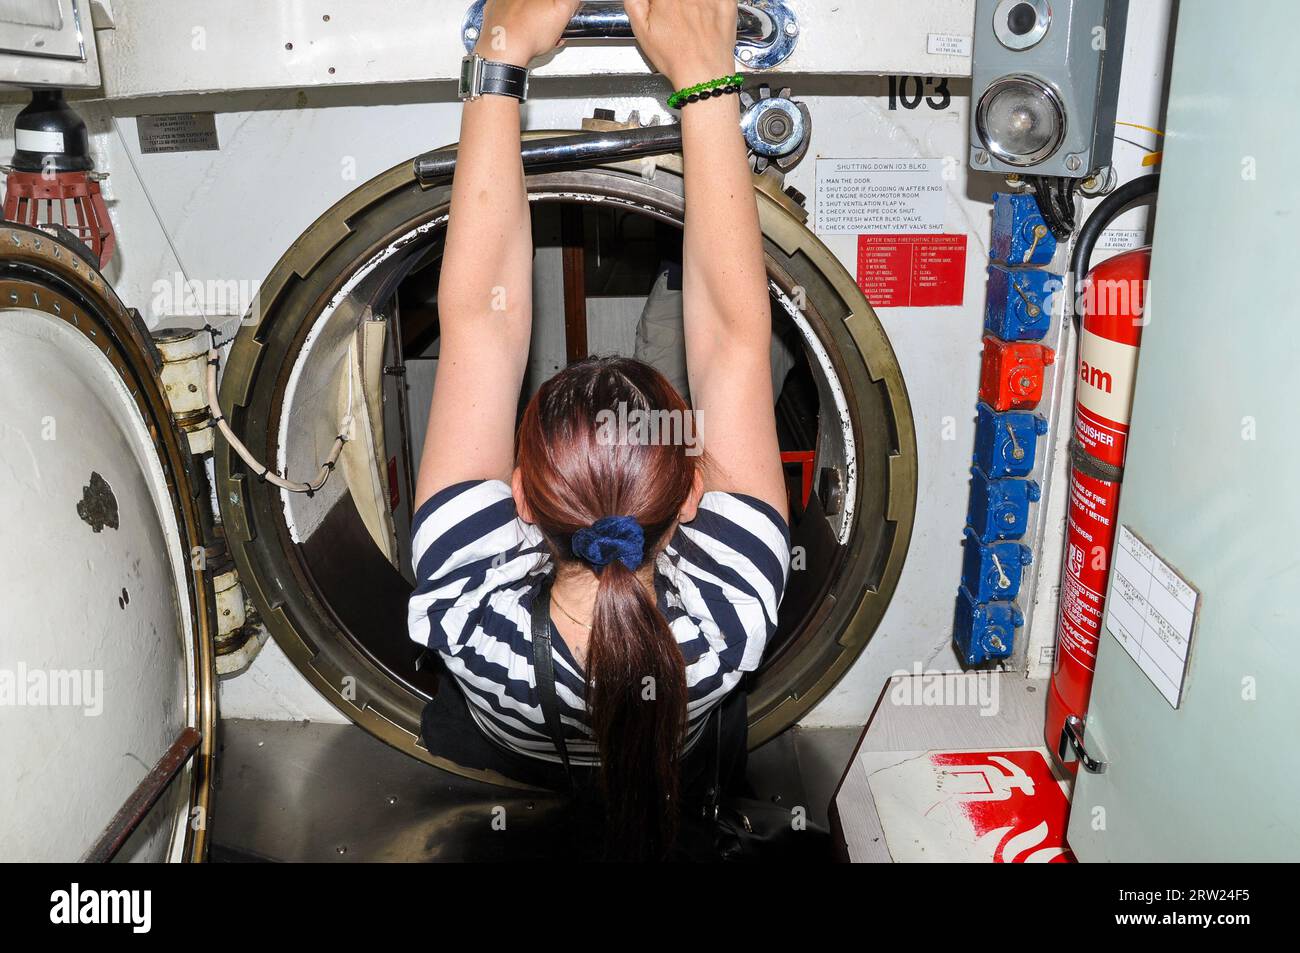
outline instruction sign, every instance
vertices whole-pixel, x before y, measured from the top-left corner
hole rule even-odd
[[[209,112],[144,115],[137,117],[137,128],[141,154],[171,153],[218,150],[219,146],[214,114]]]
[[[1120,526],[1113,560],[1110,601],[1107,606],[1107,627],[1171,705],[1178,709],[1186,671],[1198,597],[1197,591],[1124,525]]]
[[[848,159],[818,158],[816,168],[816,232],[824,234],[896,233],[923,234],[943,232],[944,227],[946,194],[941,158],[883,159]]]
[[[895,234],[863,234],[858,237],[857,282],[872,307],[916,307],[961,306],[964,300],[967,236],[950,234],[903,235]]]

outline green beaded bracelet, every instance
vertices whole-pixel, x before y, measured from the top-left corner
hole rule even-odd
[[[694,102],[700,99],[738,91],[739,87],[743,84],[744,78],[742,74],[732,74],[675,91],[668,99],[668,106],[675,109],[680,108],[688,102]]]

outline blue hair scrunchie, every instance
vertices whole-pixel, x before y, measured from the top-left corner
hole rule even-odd
[[[617,559],[623,563],[629,570],[636,571],[644,560],[644,550],[645,542],[643,529],[634,517],[625,515],[605,517],[597,520],[589,527],[579,530],[572,535],[571,548],[576,556],[599,570]]]

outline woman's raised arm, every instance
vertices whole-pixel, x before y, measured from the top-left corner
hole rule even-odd
[[[513,467],[515,418],[529,347],[531,320],[532,250],[530,217],[520,156],[520,106],[515,99],[500,95],[486,95],[465,103],[439,289],[440,357],[416,491],[416,507],[442,488],[470,479],[509,479]],[[488,0],[477,53],[488,60],[525,67],[536,56],[553,48],[578,5],[577,0]]]
[[[786,493],[777,440],[771,379],[771,312],[756,201],[739,122],[738,96],[723,95],[684,105],[681,115],[685,177],[685,229],[683,253],[684,330],[688,377],[699,430],[711,463],[705,477],[706,488],[746,493],[768,502],[784,517],[787,513]],[[678,90],[733,73],[738,6],[735,0],[627,0],[626,7],[642,51]]]

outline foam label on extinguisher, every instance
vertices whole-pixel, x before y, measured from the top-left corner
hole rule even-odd
[[[1118,425],[1120,435],[1126,432],[1134,394],[1134,378],[1138,369],[1138,348],[1105,338],[1086,329],[1079,336],[1079,388],[1078,395],[1079,411],[1085,411],[1104,429],[1106,424]],[[1114,446],[1114,439],[1106,439],[1103,433],[1092,437],[1103,447]],[[1079,433],[1079,439],[1087,446],[1088,433]]]

